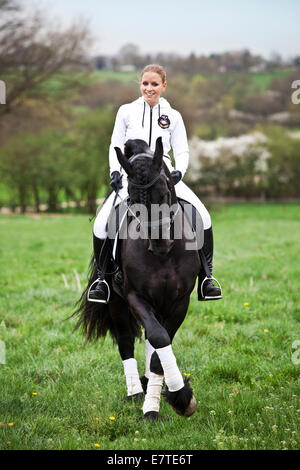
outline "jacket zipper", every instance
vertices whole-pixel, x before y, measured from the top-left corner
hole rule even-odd
[[[150,124],[149,139],[149,147],[151,147],[152,130],[152,108],[150,108]]]

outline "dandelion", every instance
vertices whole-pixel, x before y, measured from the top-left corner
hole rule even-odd
[[[115,419],[115,417],[114,416],[111,416],[110,415],[109,420],[114,421]]]
[[[35,396],[37,395],[37,392],[32,392],[32,395]]]
[[[249,303],[248,302],[244,302],[244,306],[249,306]]]
[[[100,444],[99,443],[95,443],[94,445],[96,448],[100,448]]]
[[[188,373],[184,373],[185,378],[186,377],[188,377],[192,374]]]
[[[8,423],[8,426],[12,426],[11,427],[15,425],[13,424],[15,423],[12,422]]]
[[[264,329],[264,333],[268,333],[270,331],[268,329]]]

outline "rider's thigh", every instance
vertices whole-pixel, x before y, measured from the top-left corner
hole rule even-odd
[[[179,183],[175,185],[175,190],[178,197],[183,199],[195,206],[201,217],[202,218],[204,230],[205,230],[211,227],[211,218],[209,213],[204,205],[191,189],[184,183],[181,180]]]
[[[111,211],[115,195],[115,191],[114,193],[113,191],[103,204],[96,217],[93,228],[93,232],[96,237],[102,239],[106,238],[107,231],[106,230],[106,226],[109,215]]]

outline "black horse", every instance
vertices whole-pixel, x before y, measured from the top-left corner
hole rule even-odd
[[[178,202],[170,174],[163,160],[162,140],[158,137],[154,154],[145,142],[140,140],[127,141],[124,156],[119,148],[115,148],[119,162],[128,176],[129,210],[127,216],[127,238],[123,239],[120,261],[120,266],[123,276],[122,293],[117,293],[111,282],[111,297],[108,304],[91,303],[86,300],[88,289],[97,277],[96,267],[91,262],[91,273],[88,284],[79,301],[79,306],[75,313],[80,315],[77,326],[82,325],[88,339],[96,339],[109,331],[117,343],[124,367],[129,398],[139,398],[146,393],[143,409],[145,419],[159,419],[159,401],[164,378],[166,385],[164,395],[175,411],[183,416],[189,416],[196,411],[196,402],[188,379],[183,380],[172,351],[171,343],[187,312],[191,295],[200,269],[200,261],[197,249],[186,249],[186,243],[191,241],[194,235],[190,226],[184,228],[185,218],[182,208]],[[141,325],[145,330],[145,335],[148,348],[148,361],[151,367],[147,377],[139,378],[134,358],[134,338],[141,336]],[[132,212],[131,208],[136,204],[145,206],[149,215],[152,205],[163,205],[172,209],[168,215],[163,214],[145,221],[142,216]],[[181,228],[180,237],[174,237],[174,226],[179,224]],[[143,231],[144,235],[140,237],[131,237],[133,231]]]

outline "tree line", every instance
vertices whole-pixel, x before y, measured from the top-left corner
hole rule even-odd
[[[0,76],[7,84],[6,105],[0,105],[0,205],[20,206],[25,213],[27,205],[34,205],[38,212],[41,203],[47,203],[50,211],[57,211],[59,201],[65,200],[85,201],[89,212],[95,211],[97,197],[109,189],[108,150],[116,111],[120,105],[139,97],[137,79],[123,83],[118,78],[104,82],[97,80],[97,75],[90,73],[86,58],[91,39],[87,25],[73,25],[65,30],[49,24],[40,12],[35,12],[32,17],[22,16],[22,10],[16,0],[0,0]],[[201,164],[201,170],[190,182],[198,194],[254,197],[264,194],[265,198],[282,197],[299,197],[299,170],[300,140],[290,136],[289,131],[300,129],[300,106],[291,105],[291,82],[299,77],[299,68],[274,77],[269,84],[263,87],[248,74],[220,74],[206,77],[198,74],[169,74],[166,97],[172,105],[182,113],[190,140],[210,141],[223,137],[233,137],[259,130],[269,138],[263,145],[270,154],[263,168],[259,166],[261,159],[260,149],[254,148],[240,158],[233,150],[223,149],[216,159],[207,158],[200,150],[193,155]],[[273,121],[277,115],[284,115],[284,121]]]

